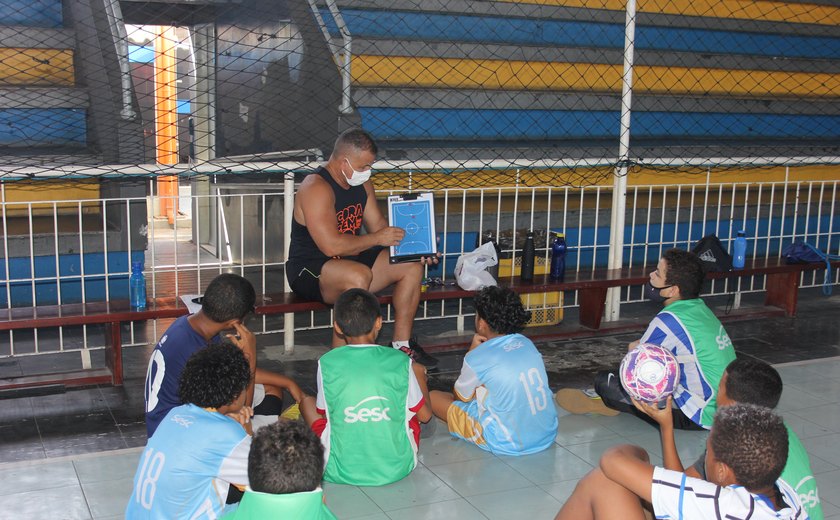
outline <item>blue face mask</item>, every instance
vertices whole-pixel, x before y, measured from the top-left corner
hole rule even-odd
[[[668,298],[661,295],[661,290],[669,288],[674,286],[672,285],[668,285],[661,287],[657,287],[653,286],[649,280],[646,286],[646,297],[650,300],[659,303],[665,302]]]

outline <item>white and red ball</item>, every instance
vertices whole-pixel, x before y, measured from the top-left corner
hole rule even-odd
[[[674,392],[679,384],[680,376],[680,366],[672,352],[660,346],[648,343],[643,343],[627,353],[621,363],[619,371],[621,384],[629,395],[636,400],[651,403],[662,401]]]

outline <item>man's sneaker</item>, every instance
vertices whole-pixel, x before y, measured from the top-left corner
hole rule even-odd
[[[438,363],[438,359],[426,353],[422,347],[421,348],[417,341],[413,336],[409,341],[409,345],[406,347],[400,347],[400,350],[407,354],[409,357],[417,363],[424,365],[428,369],[432,369],[436,367]]]
[[[555,395],[555,400],[558,405],[573,414],[579,414],[592,413],[607,416],[615,416],[619,414],[619,411],[609,408],[604,404],[600,396],[592,389],[582,390],[569,388],[565,388],[558,391]]]

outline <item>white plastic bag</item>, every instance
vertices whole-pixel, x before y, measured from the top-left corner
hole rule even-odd
[[[457,284],[463,289],[468,290],[478,290],[484,287],[497,285],[496,281],[491,273],[487,272],[487,268],[497,265],[498,261],[496,250],[492,242],[487,242],[471,252],[462,254],[457,261],[455,269],[455,276]]]

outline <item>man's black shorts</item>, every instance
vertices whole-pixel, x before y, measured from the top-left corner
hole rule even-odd
[[[294,293],[308,300],[323,302],[319,284],[319,280],[322,267],[330,258],[312,260],[307,263],[301,263],[289,261],[286,265],[286,275],[291,288]],[[363,264],[370,268],[373,266],[379,254],[385,248],[379,246],[366,250],[356,256],[348,257],[342,257],[343,260],[352,260]]]

